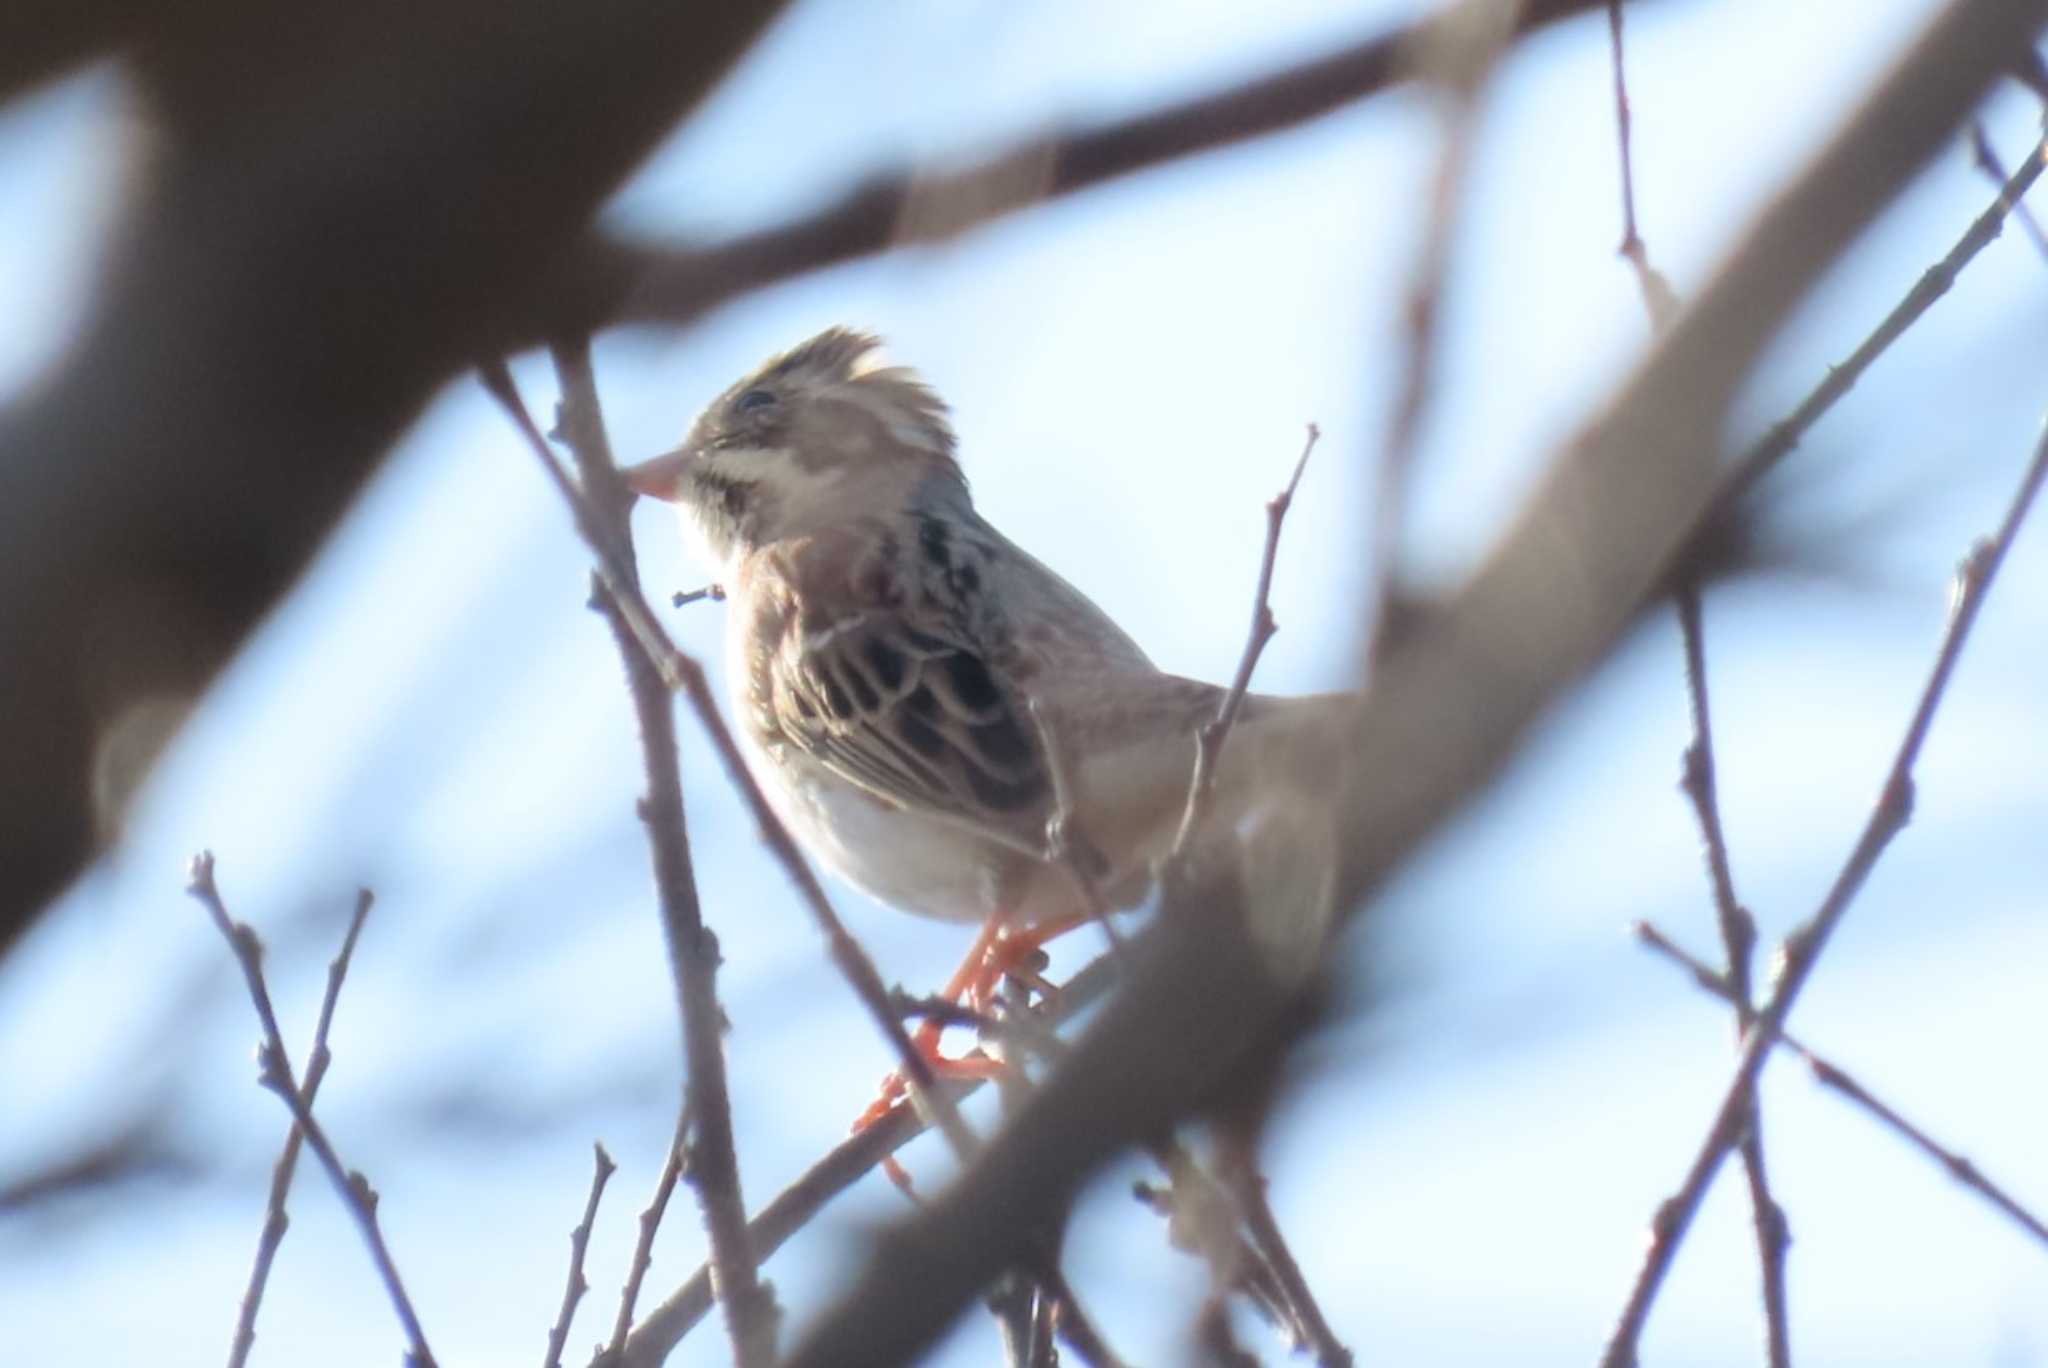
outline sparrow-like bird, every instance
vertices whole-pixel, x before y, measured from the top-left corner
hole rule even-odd
[[[626,472],[635,490],[672,502],[728,603],[729,688],[748,763],[784,821],[816,856],[880,900],[915,913],[1024,929],[1072,920],[1081,911],[1072,872],[1049,857],[1047,827],[1060,790],[1086,875],[1111,907],[1135,903],[1174,837],[1187,797],[1200,727],[1216,715],[1224,690],[1160,671],[1102,609],[977,514],[958,460],[945,404],[910,370],[882,363],[875,337],[836,327],[769,361],[707,407],[680,448]],[[1230,789],[1260,752],[1254,734],[1296,701],[1250,695],[1226,752],[1219,793]]]

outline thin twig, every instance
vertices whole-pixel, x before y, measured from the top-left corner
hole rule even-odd
[[[1684,752],[1682,785],[1700,828],[1731,984],[1735,986],[1735,1039],[1738,1049],[1752,1014],[1750,986],[1755,924],[1737,898],[1720,814],[1706,669],[1701,589],[1697,575],[1683,575],[1672,593],[1680,625],[1692,737]],[[1791,1360],[1787,1281],[1788,1223],[1769,1183],[1761,1103],[1752,1089],[1739,1143],[1757,1251],[1767,1364],[1772,1368],[1789,1368]],[[1631,265],[1654,334],[1664,332],[1678,313],[1675,291],[1651,263],[1647,245],[1639,232],[1635,206],[1630,105],[1626,81],[1623,0],[1609,0],[1610,34],[1624,226],[1619,252]]]
[[[1755,935],[1755,921],[1737,898],[1718,802],[1717,775],[1705,661],[1701,595],[1697,582],[1687,578],[1674,592],[1681,633],[1693,737],[1684,752],[1682,785],[1700,828],[1735,1011],[1735,1043],[1739,1050],[1755,1016],[1750,988]],[[1742,1161],[1758,1257],[1764,1315],[1766,1359],[1771,1368],[1788,1368],[1791,1360],[1787,1283],[1788,1221],[1769,1184],[1761,1101],[1752,1087],[1737,1144]]]
[[[958,1156],[973,1152],[974,1138],[937,1084],[931,1064],[916,1048],[891,1010],[888,990],[870,960],[839,919],[816,876],[750,771],[719,711],[701,664],[676,648],[652,614],[636,582],[626,573],[622,553],[590,517],[585,500],[572,483],[557,480],[577,525],[597,559],[597,568],[624,620],[671,690],[685,694],[768,846],[826,939],[829,955],[892,1050],[917,1108],[933,1108],[936,1124]],[[526,410],[501,360],[479,365],[481,378],[549,471],[556,469],[553,453]]]
[[[586,342],[557,343],[552,352],[561,392],[560,425],[581,477],[579,505],[596,532],[593,547],[611,547],[622,582],[617,591],[600,580],[594,597],[612,627],[638,720],[648,787],[640,810],[648,834],[662,919],[676,986],[686,1069],[684,1108],[692,1122],[691,1177],[708,1233],[715,1290],[724,1309],[736,1365],[753,1368],[773,1362],[778,1312],[770,1289],[759,1278],[746,1224],[723,1052],[723,1014],[717,999],[716,976],[720,958],[716,938],[703,922],[689,849],[671,699],[657,668],[620,609],[621,592],[639,590],[625,518],[632,499],[618,478],[605,431]]]
[[[2039,1241],[2048,1245],[2048,1225],[1987,1177],[1971,1160],[1941,1143],[1876,1096],[1844,1070],[1788,1032],[1779,1031],[1776,1042],[1799,1056],[1808,1066],[1817,1081],[1862,1107],[1941,1166],[1955,1180],[1976,1192]],[[1697,987],[1729,1003],[1736,1000],[1728,978],[1685,950],[1648,921],[1639,921],[1630,928],[1636,940],[1686,971]]]
[[[1623,0],[1607,0],[1615,104],[1623,231],[1617,252],[1631,264],[1640,293],[1654,329],[1662,330],[1677,313],[1677,299],[1666,278],[1652,266],[1645,240],[1639,234],[1634,195],[1632,144],[1632,111],[1625,80]]]
[[[264,1222],[249,1281],[245,1291],[227,1368],[242,1368],[255,1340],[255,1323],[273,1262],[289,1226],[286,1204],[305,1136],[294,1120],[273,1171]],[[330,1063],[328,1036],[338,999],[354,950],[374,897],[369,889],[361,889],[341,946],[328,968],[327,981],[309,1055],[303,1092],[308,1108],[313,1104]]]
[[[1993,202],[1970,225],[1943,259],[1930,266],[1872,332],[1841,363],[1830,367],[1824,379],[1788,414],[1741,454],[1716,499],[1716,512],[1725,512],[1797,446],[1814,424],[1849,391],[1874,362],[1950,289],[1961,270],[2000,234],[2003,222],[2041,175],[2048,142],[2034,149],[2001,187]],[[1715,520],[1711,515],[1702,524],[1711,527]]]
[[[652,1247],[683,1167],[689,1128],[688,1114],[686,1106],[678,1115],[678,1122],[664,1161],[653,1197],[640,1215],[635,1246],[610,1338],[595,1360],[593,1367],[616,1364],[625,1347],[638,1297],[652,1263]]]
[[[1048,717],[1035,695],[1026,699],[1028,713],[1034,725],[1045,758],[1053,806],[1045,826],[1046,860],[1063,867],[1090,917],[1101,928],[1112,953],[1125,954],[1125,942],[1113,923],[1111,908],[1088,858],[1091,854],[1100,859],[1099,848],[1091,843],[1075,816],[1066,769],[1064,751]]]
[[[1212,1299],[1229,1290],[1241,1294],[1266,1321],[1296,1346],[1308,1343],[1306,1327],[1290,1306],[1288,1296],[1276,1273],[1245,1237],[1242,1217],[1230,1193],[1177,1138],[1149,1144],[1148,1150],[1169,1179],[1164,1189],[1142,1180],[1132,1184],[1133,1198],[1166,1220],[1168,1239],[1174,1247],[1202,1258],[1210,1267]]]
[[[1267,527],[1256,588],[1251,623],[1235,674],[1214,718],[1198,731],[1196,756],[1183,815],[1169,860],[1181,860],[1212,803],[1221,750],[1239,715],[1259,659],[1278,628],[1269,604],[1283,524],[1321,431],[1311,422],[1286,486],[1266,503]],[[1337,1356],[1322,1361],[1348,1364],[1348,1354],[1341,1349],[1295,1267],[1299,1299],[1284,1278],[1272,1275],[1270,1296],[1260,1294],[1260,1273],[1272,1273],[1260,1251],[1246,1246],[1241,1228],[1250,1225],[1253,1213],[1238,1206],[1218,1188],[1222,1207],[1232,1212],[1228,1231],[1206,1231],[1215,1221],[1198,1223],[1205,1228],[1196,1243],[1211,1263],[1219,1289],[1241,1285],[1262,1309],[1276,1315],[1299,1341],[1315,1344],[1320,1359],[1326,1347],[1335,1346]],[[1176,1187],[1169,1203],[1177,1201],[1186,1180],[1194,1174],[1207,1186],[1217,1186],[1174,1141],[1156,1150]],[[1285,1244],[1267,1212],[1270,1236],[1285,1253]],[[1174,1162],[1176,1152],[1186,1163]]]
[[[1318,1368],[1350,1368],[1353,1360],[1350,1350],[1341,1343],[1312,1292],[1272,1210],[1267,1193],[1267,1181],[1257,1169],[1256,1136],[1230,1137],[1227,1124],[1224,1129],[1227,1155],[1223,1167],[1230,1179],[1229,1187],[1252,1247],[1270,1268],[1306,1346],[1314,1356]]]
[[[1270,607],[1270,594],[1282,526],[1309,459],[1321,435],[1319,427],[1312,422],[1307,425],[1304,445],[1285,487],[1265,504],[1267,527],[1249,631],[1232,683],[1219,704],[1217,715],[1197,731],[1197,752],[1182,820],[1172,848],[1174,859],[1186,851],[1194,831],[1213,803],[1217,767],[1223,746],[1240,713],[1258,660],[1278,628]]]
[[[1482,92],[1510,38],[1517,4],[1451,6],[1430,45],[1418,48],[1417,65],[1434,80],[1430,88],[1438,97],[1439,150],[1421,221],[1421,237],[1407,287],[1395,398],[1377,466],[1370,588],[1371,654],[1378,655],[1404,624],[1399,572],[1399,541],[1406,514],[1424,417],[1435,382],[1438,322],[1450,272],[1453,245],[1467,185]]]
[[[2003,186],[2008,177],[1992,145],[1983,120],[1972,120],[1970,133],[1973,163],[1996,184]],[[2039,252],[2048,256],[2048,235],[2028,206],[2022,202],[2014,201],[2012,211]]]
[[[1635,1362],[1635,1345],[1664,1277],[1729,1145],[1738,1137],[1747,1114],[1747,1101],[1773,1042],[1826,945],[1887,846],[1908,821],[1913,803],[1913,770],[1965,644],[1995,577],[2048,473],[2048,425],[1995,535],[1974,545],[1957,571],[1949,621],[1928,679],[1863,830],[1815,916],[1785,941],[1775,991],[1751,1025],[1736,1069],[1679,1190],[1661,1206],[1652,1224],[1652,1239],[1603,1358],[1607,1368],[1625,1368]]]
[[[544,1368],[559,1368],[576,1307],[589,1287],[584,1271],[584,1262],[601,1195],[616,1166],[600,1141],[594,1144],[594,1166],[593,1177],[581,1221],[571,1232],[571,1257],[563,1299],[556,1321],[550,1330]]]
[[[1007,1368],[1048,1368],[1049,1356],[1055,1353],[1050,1328],[1041,1312],[1051,1298],[1045,1284],[1036,1274],[1038,1265],[1057,1269],[1058,1228],[1066,1213],[1033,1212],[1020,1217],[1042,1231],[1050,1224],[1053,1232],[1034,1242],[1040,1258],[1019,1264],[994,1280],[983,1302],[996,1322]],[[1011,1116],[1030,1092],[1031,1082],[1021,1059],[1012,1059],[1003,1051],[1003,1060],[1009,1066],[994,1076],[1002,1115]],[[1002,983],[993,1003],[1007,1010],[1028,1011],[1031,990],[1013,979]],[[1048,826],[1048,841],[1058,844],[1057,817]]]
[[[418,1318],[382,1234],[376,1214],[377,1195],[362,1175],[346,1169],[297,1084],[261,967],[262,944],[251,927],[232,919],[217,888],[213,853],[204,850],[190,860],[187,891],[205,907],[240,966],[265,1038],[259,1050],[259,1082],[280,1097],[359,1227],[408,1343],[407,1368],[434,1368],[435,1361]]]

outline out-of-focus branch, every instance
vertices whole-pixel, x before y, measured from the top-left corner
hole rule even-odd
[[[45,385],[0,412],[0,539],[7,565],[0,615],[0,950],[81,870],[117,820],[127,792],[190,701],[302,571],[388,446],[443,380],[485,353],[523,303],[507,283],[549,278],[587,233],[600,205],[673,123],[717,81],[781,6],[773,0],[709,6],[630,0],[597,8],[484,0],[375,0],[279,8],[246,0],[68,5],[40,0],[0,18],[0,37],[31,33],[27,52],[0,41],[0,82],[115,44],[134,94],[128,204],[81,339]],[[48,43],[31,32],[57,14]]]
[[[1427,194],[1418,213],[1419,241],[1406,284],[1393,403],[1375,465],[1370,586],[1371,643],[1376,651],[1406,627],[1409,610],[1400,575],[1401,535],[1406,522],[1425,416],[1435,387],[1441,306],[1451,274],[1452,250],[1465,198],[1484,92],[1510,41],[1518,10],[1514,4],[1464,4],[1451,8],[1432,43],[1411,54],[1423,74],[1433,78],[1437,151]]]
[[[1280,72],[1094,128],[1023,138],[963,171],[929,174],[906,171],[867,180],[831,203],[792,222],[711,246],[655,245],[614,238],[597,240],[562,276],[531,327],[536,336],[559,327],[589,328],[614,323],[682,324],[753,288],[906,244],[942,239],[1024,206],[1021,202],[1058,198],[1193,155],[1281,132],[1415,78],[1414,52],[1437,41],[1449,20],[1440,16],[1406,25]],[[1519,7],[1514,31],[1524,35],[1597,7],[1601,0],[1531,0]],[[925,224],[916,212],[920,205],[964,206]]]
[[[1498,772],[1534,719],[1604,654],[1655,593],[1712,501],[1727,409],[1759,353],[1815,280],[1940,145],[2048,12],[2041,0],[1968,0],[1950,5],[1840,134],[1775,202],[1612,403],[1567,448],[1499,548],[1465,587],[1386,660],[1341,737],[1327,727],[1278,760],[1314,790],[1317,754],[1345,751],[1334,797],[1269,836],[1289,846],[1210,866],[1166,888],[1158,921],[1135,943],[1133,979],[952,1189],[885,1235],[842,1299],[814,1324],[791,1365],[905,1361],[932,1341],[965,1302],[1022,1252],[1005,1214],[1058,1209],[1099,1162],[1211,1102],[1235,1078],[1266,1069],[1304,986],[1297,952],[1320,956],[1327,929],[1280,921],[1271,880],[1302,896],[1288,911],[1314,923],[1300,856],[1317,847],[1316,816],[1332,821],[1320,849],[1336,863],[1325,910],[1351,916],[1431,831]]]

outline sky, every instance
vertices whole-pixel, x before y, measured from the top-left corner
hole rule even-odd
[[[445,1363],[539,1361],[598,1138],[622,1164],[599,1220],[573,1361],[600,1335],[673,1119],[677,1033],[633,799],[640,783],[631,719],[608,634],[584,606],[587,561],[555,496],[472,379],[430,404],[300,585],[223,675],[143,794],[124,837],[0,971],[0,1176],[36,1168],[161,1098],[173,1144],[207,1170],[0,1218],[0,1319],[24,1362],[210,1364],[224,1357],[284,1116],[249,1064],[255,1025],[218,940],[182,891],[185,858],[211,847],[231,906],[266,936],[288,1037],[300,1050],[356,886],[379,896],[341,1004],[322,1110],[343,1153],[377,1185],[393,1250]],[[824,271],[735,302],[684,330],[608,334],[595,354],[615,447],[631,458],[663,451],[731,378],[831,322],[874,327],[949,400],[982,513],[1096,599],[1169,671],[1226,678],[1240,649],[1264,518],[1312,420],[1325,432],[1285,532],[1260,688],[1290,693],[1347,686],[1372,528],[1373,460],[1383,444],[1439,122],[1413,91],[1027,211],[945,243]],[[1266,1153],[1279,1218],[1344,1341],[1373,1363],[1589,1363],[1621,1305],[1651,1210],[1678,1181],[1728,1075],[1727,1015],[1625,936],[1645,916],[1703,955],[1716,945],[1691,817],[1675,786],[1686,727],[1675,626],[1654,616],[1538,733],[1504,778],[1435,840],[1331,959],[1339,1009],[1302,1054]],[[1706,604],[1722,794],[1737,882],[1772,945],[1814,907],[1857,833],[1933,656],[1955,560],[1997,521],[2041,423],[2048,273],[2022,234],[2008,232],[1810,438],[1774,490],[1773,522],[1814,564],[1717,588]],[[638,233],[707,239],[796,215],[876,168],[958,165],[1020,133],[1111,119],[1306,57],[1413,12],[1395,4],[801,3],[607,211]],[[2039,1210],[2046,1206],[2048,882],[2048,529],[2032,526],[2006,566],[1920,764],[1918,806],[1801,1001],[1795,1029]],[[1605,27],[1590,20],[1533,38],[1503,68],[1482,112],[1401,562],[1423,584],[1447,584],[1479,560],[1562,439],[1643,352],[1649,326],[1623,263]],[[1785,1060],[1766,1074],[1767,1144],[1792,1229],[1792,1344],[1801,1361],[1879,1365],[2048,1363],[2048,1261],[2041,1246]],[[1931,13],[1931,3],[1663,3],[1629,10],[1638,208],[1648,247],[1683,299]],[[683,768],[703,903],[721,939],[736,1126],[748,1199],[760,1204],[839,1139],[887,1063],[687,720]],[[35,383],[90,305],[92,264],[116,218],[125,110],[117,74],[91,70],[0,110],[0,400]],[[1937,160],[1800,311],[1743,399],[1738,436],[1760,431],[1843,356],[1991,199],[1960,145]],[[255,1361],[317,1365],[395,1361],[401,1344],[355,1235],[315,1176],[302,1174]],[[1067,1242],[1069,1280],[1127,1359],[1173,1361],[1206,1277],[1126,1195],[1135,1159],[1090,1186]],[[1756,1274],[1739,1183],[1719,1184],[1650,1322],[1646,1362],[1715,1365],[1757,1358]],[[766,1266],[795,1325],[819,1309],[900,1198],[872,1176]],[[962,928],[903,917],[834,882],[832,894],[891,982],[935,986],[965,947]],[[635,519],[651,584],[696,586],[664,509]],[[2038,111],[2007,89],[1985,111],[2009,162],[2038,135]],[[679,644],[722,671],[721,609],[700,603],[670,618]],[[674,1282],[701,1258],[701,1234],[678,1205],[651,1282]],[[970,1313],[933,1361],[988,1363],[992,1329]],[[553,397],[543,357],[514,364],[537,412]],[[670,1361],[720,1363],[723,1340],[706,1325]],[[935,1188],[949,1163],[929,1140],[904,1157]]]

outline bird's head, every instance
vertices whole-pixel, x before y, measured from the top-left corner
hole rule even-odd
[[[680,448],[623,472],[632,489],[675,504],[714,572],[725,577],[735,559],[758,547],[866,514],[896,512],[935,481],[964,489],[945,405],[910,369],[885,365],[875,336],[833,327],[770,361],[726,390],[699,416]]]

